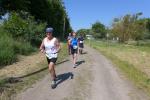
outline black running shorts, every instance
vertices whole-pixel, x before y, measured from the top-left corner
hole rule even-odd
[[[57,60],[57,58],[52,58],[50,59],[47,57],[46,56],[48,64],[50,64],[50,62],[53,62],[55,64]]]
[[[71,54],[75,54],[76,53],[77,55],[78,51],[78,47],[77,49],[73,49],[73,47],[71,47]]]

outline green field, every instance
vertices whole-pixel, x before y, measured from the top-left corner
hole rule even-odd
[[[123,44],[115,43],[108,41],[94,41],[90,40],[92,41],[87,41],[87,44],[101,52],[104,55],[113,62],[113,64],[119,68],[135,85],[139,88],[144,90],[145,91],[150,95],[150,47],[145,45],[143,46],[138,46],[130,44]]]

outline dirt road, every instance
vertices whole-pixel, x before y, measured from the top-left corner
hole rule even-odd
[[[98,52],[92,48],[86,47],[85,52],[83,55],[79,55],[78,58],[78,65],[76,69],[72,68],[72,66],[71,57],[68,57],[65,61],[65,62],[57,66],[56,70],[58,75],[57,86],[55,89],[51,89],[50,84],[50,78],[48,74],[43,80],[42,80],[33,85],[32,88],[29,89],[21,93],[17,96],[16,100],[149,100],[147,96],[141,91],[135,88],[113,65],[113,64],[102,55]]]

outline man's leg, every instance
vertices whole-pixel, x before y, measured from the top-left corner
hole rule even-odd
[[[79,48],[79,52],[81,55],[81,48]]]
[[[83,52],[83,48],[79,49],[81,50],[80,53],[81,55]]]

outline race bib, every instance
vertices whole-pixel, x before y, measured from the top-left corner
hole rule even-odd
[[[53,58],[57,58],[57,53],[54,54],[50,53],[48,54],[47,52],[46,55],[49,59]]]
[[[76,44],[74,47],[73,45],[73,49],[77,49],[77,48]]]
[[[80,41],[80,43],[83,43],[83,41]]]

